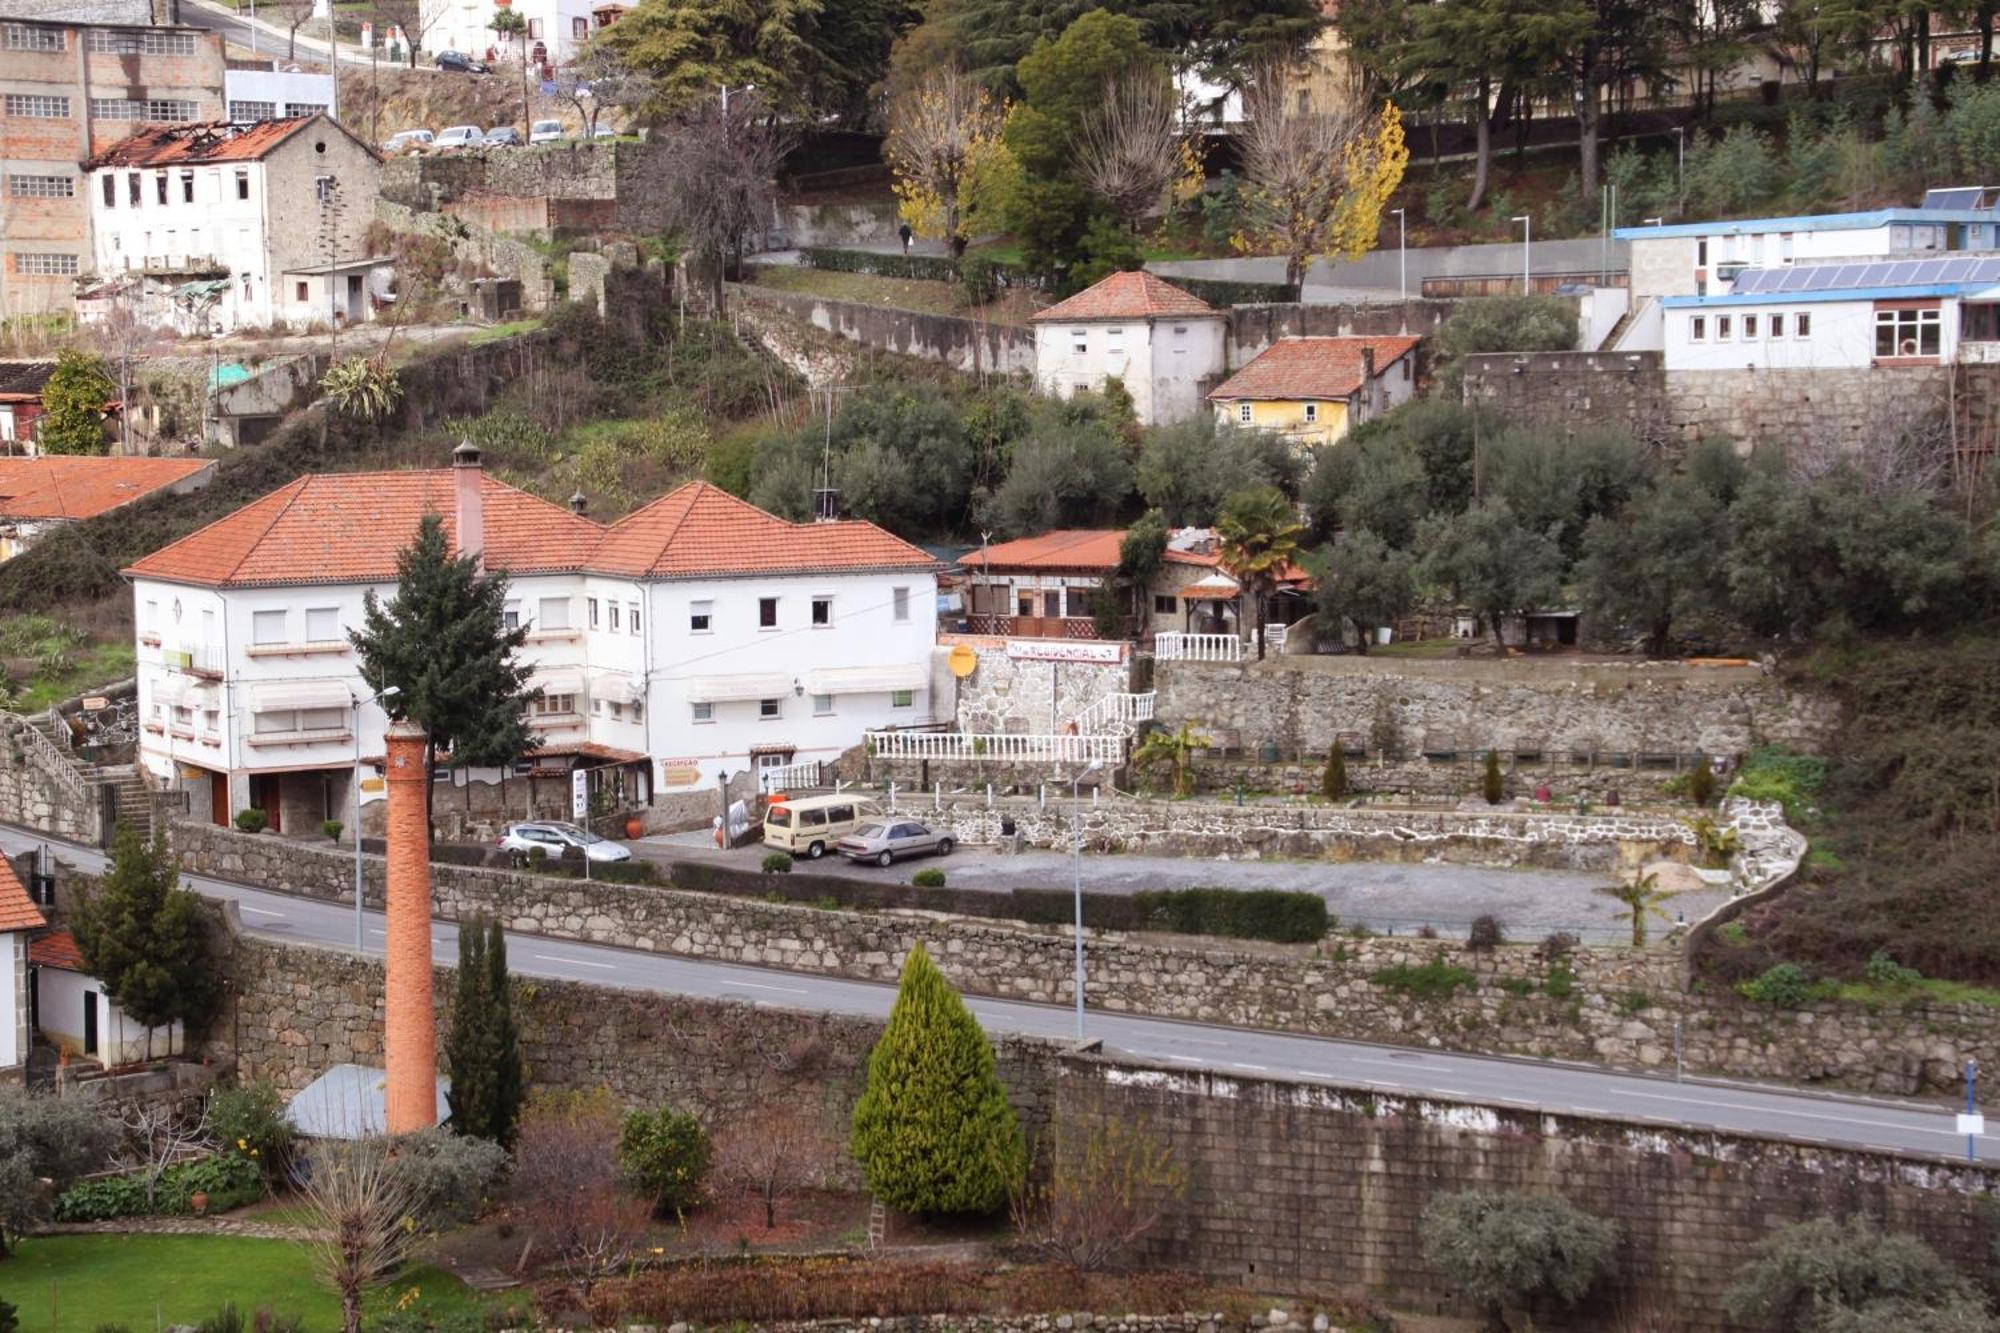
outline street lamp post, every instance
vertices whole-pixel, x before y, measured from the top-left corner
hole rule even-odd
[[[1531,217],[1527,215],[1518,215],[1510,219],[1523,225],[1523,263],[1524,295],[1532,295],[1531,278]]]
[[[354,858],[353,862],[355,947],[357,952],[365,952],[365,920],[362,842],[361,789],[362,746],[361,741],[361,709],[365,703],[376,703],[401,694],[398,687],[391,685],[365,700],[357,699],[354,704],[354,741],[353,796],[354,800],[353,825]]]
[[[1677,142],[1677,215],[1685,216],[1685,126],[1676,126],[1675,131]]]
[[[1406,209],[1400,207],[1391,210],[1398,218],[1399,242],[1399,288],[1400,298],[1406,305],[1408,297],[1407,282]]]
[[[1072,780],[1073,883],[1074,897],[1074,982],[1076,1017],[1076,1037],[1080,1042],[1084,1037],[1085,987],[1085,970],[1083,936],[1083,902],[1081,894],[1081,827],[1080,778],[1098,771],[1102,764],[1094,760],[1074,774]]]

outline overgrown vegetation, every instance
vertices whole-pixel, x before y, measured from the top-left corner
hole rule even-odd
[[[1196,935],[1205,935],[1295,943],[1309,943],[1323,939],[1335,923],[1323,898],[1311,892],[1263,889],[1249,890],[1203,887],[1171,890],[1142,890],[1134,895],[1134,914],[1138,928]]]

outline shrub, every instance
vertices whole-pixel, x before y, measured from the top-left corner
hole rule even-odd
[[[1552,964],[1567,959],[1580,946],[1580,938],[1572,932],[1557,930],[1546,936],[1537,948],[1537,953],[1544,961]]]
[[[644,1233],[650,1209],[626,1191],[619,1151],[621,1120],[606,1091],[562,1092],[540,1088],[529,1100],[518,1130],[511,1194],[542,1252],[552,1255],[564,1273],[582,1286],[587,1299],[590,1283],[621,1265]]]
[[[1573,995],[1578,978],[1576,971],[1565,963],[1558,963],[1550,967],[1544,986],[1545,993],[1552,999],[1566,999]]]
[[[999,291],[999,282],[994,263],[989,257],[975,252],[966,255],[958,262],[958,272],[967,305],[980,306],[993,302]]]
[[[1489,805],[1498,805],[1505,795],[1504,780],[1497,751],[1489,749],[1486,753],[1482,782],[1482,796]]]
[[[65,1222],[89,1222],[148,1215],[178,1216],[192,1213],[192,1196],[198,1192],[208,1196],[206,1212],[219,1213],[263,1199],[267,1191],[259,1161],[241,1152],[225,1152],[168,1167],[150,1194],[144,1172],[104,1177],[77,1184],[62,1194],[55,1202],[55,1219]]]
[[[116,1144],[116,1129],[95,1108],[79,1100],[33,1094],[17,1088],[0,1088],[0,1238],[26,1234],[45,1220],[56,1197],[87,1172],[103,1167]]]
[[[865,1089],[854,1110],[850,1146],[871,1193],[889,1208],[925,1215],[990,1213],[1002,1206],[1024,1177],[1026,1153],[1018,1123],[996,1074],[993,1049],[970,1011],[918,944],[905,960],[896,1001],[883,1033],[870,1054]]]
[[[1613,1226],[1557,1196],[1468,1190],[1436,1198],[1425,1210],[1420,1233],[1425,1257],[1464,1297],[1487,1307],[1494,1315],[1544,1297],[1566,1305],[1577,1302],[1609,1268],[1616,1236]]]
[[[1418,1000],[1447,1000],[1461,988],[1469,990],[1477,989],[1477,980],[1471,971],[1459,965],[1433,961],[1422,964],[1399,964],[1375,971],[1370,977],[1371,982],[1395,993]]]
[[[510,1162],[506,1150],[495,1142],[439,1127],[406,1135],[397,1140],[398,1172],[410,1180],[415,1216],[427,1227],[438,1228],[470,1222],[479,1216],[505,1176]]]
[[[1039,1251],[1081,1273],[1097,1270],[1116,1260],[1156,1226],[1169,1208],[1178,1204],[1187,1193],[1188,1173],[1168,1144],[1141,1123],[1132,1123],[1113,1115],[1088,1128],[1060,1119],[1051,1125],[1045,1142],[1048,1169],[1018,1194],[1013,1209],[1016,1233]]]
[[[1338,801],[1346,798],[1349,790],[1343,745],[1336,742],[1329,753],[1322,779],[1322,796],[1330,801]]]
[[[1913,1236],[1881,1233],[1865,1216],[1845,1219],[1819,1218],[1784,1228],[1765,1240],[1725,1295],[1724,1307],[1732,1320],[1793,1330],[1921,1328],[1934,1331],[1945,1326],[1929,1314],[1944,1311],[1959,1319],[1975,1298],[1970,1283]],[[1893,1310],[1926,1312],[1913,1319],[1863,1317]],[[1953,1322],[1953,1329],[1993,1327]]]
[[[1216,307],[1252,304],[1280,304],[1290,302],[1295,298],[1288,284],[1237,280],[1202,278],[1177,275],[1172,278],[1172,283]]]
[[[268,824],[268,815],[260,808],[251,807],[238,811],[234,818],[235,826],[241,831],[248,833],[258,833],[264,831]]]
[[[1716,788],[1716,778],[1709,759],[1705,754],[1699,760],[1696,766],[1688,776],[1687,795],[1694,804],[1703,807],[1709,806],[1714,800]]]
[[[291,1154],[295,1136],[292,1126],[283,1117],[283,1101],[271,1080],[260,1080],[249,1084],[220,1088],[211,1094],[207,1108],[210,1131],[228,1148],[233,1145],[239,1152],[253,1155],[269,1178],[281,1177]]]
[[[930,867],[917,871],[912,877],[912,884],[918,887],[938,888],[945,887],[947,880],[946,873],[942,870],[935,867]]]
[[[1780,747],[1766,746],[1752,750],[1729,788],[1729,795],[1760,801],[1777,801],[1783,806],[1788,821],[1796,825],[1810,812],[1826,780],[1827,766],[1824,760],[1793,753]]]
[[[1335,923],[1323,898],[1310,892],[1279,890],[1236,890],[1214,887],[1196,887],[1187,889],[1142,891],[1132,896],[1136,928],[1193,934],[1307,944],[1324,938]]]
[[[1923,981],[1923,975],[1919,970],[1904,966],[1896,961],[1885,952],[1877,950],[1864,967],[1864,975],[1871,984],[1893,989],[1907,989]]]
[[[1483,914],[1474,918],[1469,927],[1467,947],[1475,951],[1490,951],[1506,943],[1503,923],[1493,914]]]
[[[653,1111],[633,1111],[624,1116],[618,1146],[619,1161],[642,1193],[652,1200],[655,1214],[679,1216],[701,1199],[712,1153],[709,1135],[701,1122],[691,1114],[666,1107]]]
[[[1820,996],[1820,988],[1816,986],[1807,970],[1799,965],[1787,962],[1775,965],[1756,978],[1739,984],[1737,989],[1744,997],[1756,1002],[1789,1009],[1801,1008]]]
[[[789,854],[781,851],[775,851],[765,855],[761,863],[762,871],[767,874],[791,872],[794,864],[793,859]]]
[[[322,821],[321,828],[323,835],[334,841],[338,841],[344,829],[343,821],[332,819]]]

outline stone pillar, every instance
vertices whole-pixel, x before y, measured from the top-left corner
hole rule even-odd
[[[431,885],[428,855],[428,777],[425,766],[426,732],[412,722],[393,722],[386,734],[387,756],[385,1015],[386,1129],[392,1135],[433,1127],[437,1122],[435,1024],[431,938]]]

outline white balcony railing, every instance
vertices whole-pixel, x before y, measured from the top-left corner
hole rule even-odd
[[[765,794],[794,791],[823,785],[820,761],[808,761],[771,768],[758,769],[759,789]]]
[[[1158,661],[1239,662],[1244,659],[1244,642],[1235,635],[1165,632],[1155,635],[1154,650]]]
[[[1140,694],[1120,693],[1105,696],[1078,713],[1073,720],[1077,731],[1088,734],[1128,734],[1136,725],[1153,719],[1155,694],[1150,692]]]
[[[1026,735],[917,731],[869,731],[866,738],[872,755],[885,759],[1057,763],[1070,764],[1096,762],[1112,765],[1124,763],[1126,738],[1108,735]]]

